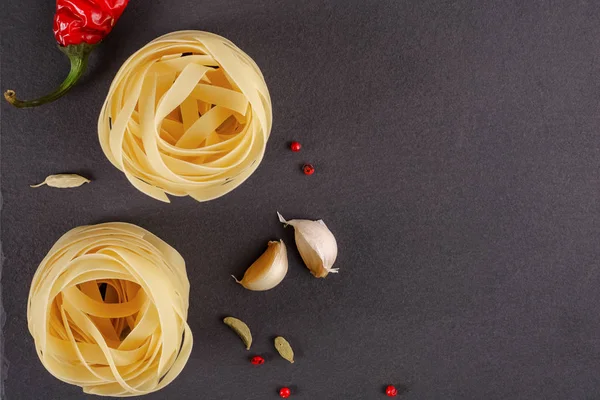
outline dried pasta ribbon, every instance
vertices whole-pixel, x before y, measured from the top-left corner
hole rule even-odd
[[[272,124],[272,113],[270,96],[262,74],[255,62],[229,40],[215,34],[199,31],[179,31],[162,36],[149,43],[129,58],[115,76],[100,114],[98,124],[99,139],[104,153],[114,166],[120,169],[137,189],[158,200],[169,202],[168,194],[175,196],[190,196],[199,201],[206,201],[220,197],[240,185],[255,171],[263,157]]]
[[[189,297],[189,284],[183,259],[177,251],[156,236],[137,226],[125,223],[106,223],[97,225],[78,227],[68,232],[59,239],[39,266],[33,278],[29,295],[27,315],[29,330],[34,339],[37,353],[42,363],[49,372],[62,381],[82,387],[85,393],[119,397],[138,396],[159,390],[174,380],[182,370],[190,355],[193,341],[190,329],[186,321]]]

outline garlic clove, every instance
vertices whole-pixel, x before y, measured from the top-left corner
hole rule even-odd
[[[246,271],[241,281],[239,281],[234,277],[235,280],[245,288],[254,291],[264,291],[272,289],[280,283],[286,275],[288,270],[288,262],[286,246],[282,240],[278,241],[269,241],[267,249]]]
[[[338,251],[337,243],[335,237],[322,220],[315,221],[307,220],[292,220],[288,221],[278,212],[279,221],[285,224],[293,226],[295,230],[295,241],[300,254],[305,264],[314,276],[318,278],[324,278],[330,273],[337,273],[338,269],[332,267],[336,260]]]
[[[73,188],[78,187],[86,183],[92,182],[90,180],[82,176],[75,174],[58,174],[47,176],[43,182],[33,185],[29,186],[33,188],[37,188],[46,185],[50,187],[59,188]]]

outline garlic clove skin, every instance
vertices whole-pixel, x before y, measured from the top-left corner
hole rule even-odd
[[[280,241],[269,241],[267,249],[246,271],[241,281],[239,281],[234,277],[237,283],[241,284],[246,289],[254,291],[264,291],[272,289],[280,283],[286,275],[288,270],[288,265],[287,250],[284,243],[281,239]]]
[[[284,217],[278,212],[279,221],[285,224],[293,226],[295,230],[295,241],[300,254],[305,264],[314,276],[318,278],[324,278],[330,273],[337,273],[338,269],[332,267],[336,260],[338,251],[337,243],[333,234],[322,220],[315,221],[307,220],[295,220],[286,221]]]

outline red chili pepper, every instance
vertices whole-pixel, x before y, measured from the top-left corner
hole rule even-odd
[[[51,102],[61,97],[69,91],[83,74],[87,66],[88,57],[95,45],[108,35],[128,4],[129,0],[57,0],[53,28],[55,38],[59,45],[59,49],[66,54],[70,61],[71,67],[69,74],[60,86],[52,93],[34,100],[25,101],[17,99],[16,94],[13,90],[7,90],[4,94],[5,98],[13,105],[19,108],[33,107]]]

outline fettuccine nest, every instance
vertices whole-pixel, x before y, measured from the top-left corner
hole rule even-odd
[[[32,281],[29,297],[27,314],[29,330],[34,339],[37,353],[44,366],[52,375],[65,382],[82,387],[85,393],[122,397],[146,394],[163,388],[176,378],[188,360],[192,347],[192,334],[186,321],[188,308],[189,284],[183,259],[176,250],[160,239],[142,228],[127,223],[106,223],[98,225],[75,228],[61,237],[41,263]]]
[[[137,189],[161,201],[169,202],[167,195],[182,196],[188,195],[199,201],[215,199],[231,191],[244,181],[255,171],[263,157],[272,124],[271,100],[262,73],[251,58],[227,39],[211,33],[198,31],[181,31],[165,35],[149,43],[128,59],[115,76],[99,117],[98,128],[101,147],[111,163],[124,172],[127,178]]]

